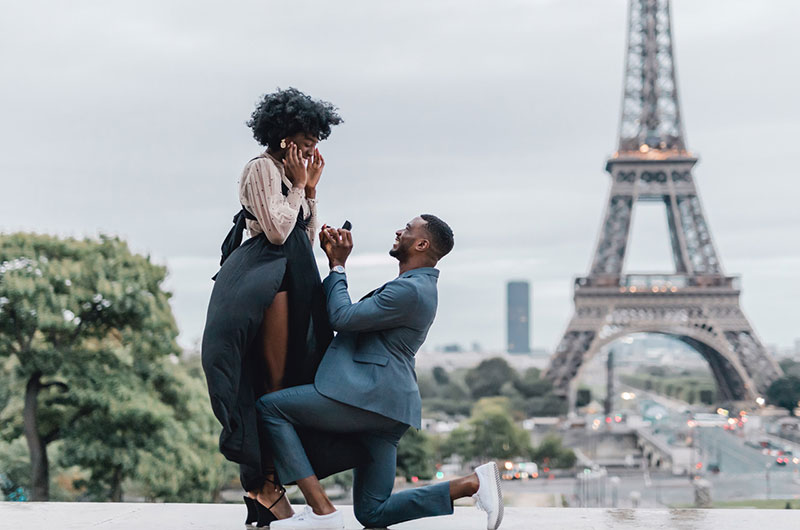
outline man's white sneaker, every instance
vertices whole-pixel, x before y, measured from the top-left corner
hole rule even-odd
[[[476,494],[472,495],[477,507],[482,510],[487,512],[487,530],[496,530],[500,525],[502,521],[504,508],[501,487],[499,470],[495,462],[491,462],[480,466],[474,470],[477,475],[479,480],[479,488]]]
[[[337,510],[330,514],[324,515],[316,515],[309,506],[305,506],[304,510],[287,519],[278,520],[271,523],[268,527],[272,530],[293,529],[337,530],[344,530],[345,528],[341,512]]]

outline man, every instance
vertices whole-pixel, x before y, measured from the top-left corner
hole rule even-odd
[[[399,277],[370,293],[357,303],[350,303],[344,264],[352,249],[352,237],[350,231],[323,227],[319,242],[328,257],[331,271],[323,283],[330,322],[337,334],[322,360],[313,385],[300,386],[265,395],[257,403],[260,419],[273,445],[277,475],[283,483],[296,482],[309,505],[303,512],[271,524],[273,529],[344,529],[343,518],[326,496],[306,457],[296,432],[295,427],[311,427],[318,430],[346,433],[357,433],[371,460],[354,470],[354,512],[359,522],[368,527],[381,527],[418,518],[453,513],[453,500],[473,495],[479,508],[488,512],[488,530],[499,527],[503,511],[499,474],[495,462],[478,467],[473,474],[454,480],[392,494],[398,442],[409,426],[421,427],[421,402],[414,369],[414,356],[424,341],[436,313],[438,271],[435,266],[453,247],[453,233],[447,224],[435,216],[426,214],[415,218],[398,232],[390,254],[399,261]]]

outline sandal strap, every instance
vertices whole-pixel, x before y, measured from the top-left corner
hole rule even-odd
[[[279,502],[283,499],[286,493],[286,489],[281,486],[281,494],[278,499],[271,504],[268,508],[268,510],[272,511],[270,510]]]
[[[265,477],[264,480],[274,485],[279,487],[283,495],[284,493],[285,495],[286,490],[284,486],[278,482],[275,481]]]

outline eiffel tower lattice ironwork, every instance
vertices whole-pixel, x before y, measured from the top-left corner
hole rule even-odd
[[[590,272],[587,276],[576,278],[574,286],[574,313],[545,373],[557,391],[572,400],[575,393],[572,387],[584,362],[606,345],[621,337],[635,333],[657,333],[676,337],[697,350],[709,364],[716,381],[720,399],[753,400],[764,394],[769,384],[781,375],[781,369],[765,349],[740,308],[738,277],[724,275],[701,204],[691,170],[698,159],[687,151],[681,118],[675,71],[669,0],[630,0],[624,93],[617,151],[606,163],[612,182],[605,213]],[[665,205],[675,269],[675,273],[660,275],[626,275],[623,270],[634,205],[639,201],[657,201]]]

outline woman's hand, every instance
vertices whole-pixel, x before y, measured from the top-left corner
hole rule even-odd
[[[308,174],[306,166],[299,149],[294,143],[290,143],[287,149],[286,155],[284,157],[284,164],[287,178],[292,182],[294,188],[305,188],[308,180]]]
[[[307,197],[310,192],[314,193],[321,176],[322,171],[325,165],[324,159],[318,149],[315,149],[314,153],[308,162],[307,169],[308,178],[306,184]]]

